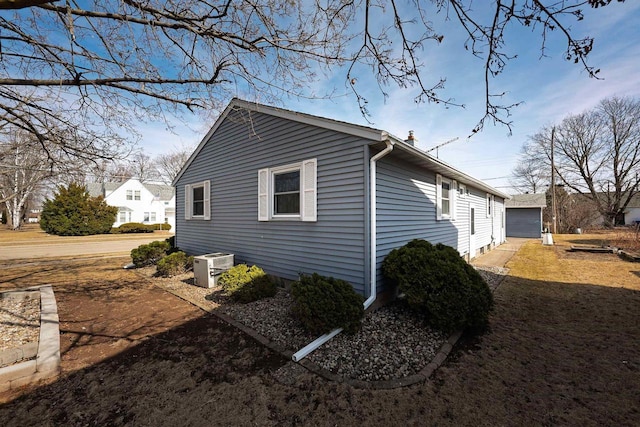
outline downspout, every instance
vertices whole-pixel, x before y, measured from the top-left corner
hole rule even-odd
[[[368,309],[376,299],[377,290],[376,285],[377,274],[376,267],[377,260],[376,251],[376,162],[393,150],[394,143],[388,139],[385,140],[386,147],[371,158],[369,167],[370,177],[369,181],[370,185],[370,281],[370,295],[364,303],[364,309]],[[337,328],[328,333],[321,336],[292,355],[292,361],[298,362],[335,336],[342,332],[343,328]]]

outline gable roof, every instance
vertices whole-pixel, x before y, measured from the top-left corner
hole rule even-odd
[[[105,197],[106,192],[111,192],[115,190],[124,184],[121,182],[116,183],[114,182],[105,182],[103,183],[90,183],[86,185],[87,191],[91,197],[96,197],[101,196]]]
[[[536,193],[534,194],[524,194],[512,195],[510,200],[505,201],[505,208],[543,208],[547,206],[546,195],[545,193]]]
[[[106,197],[106,192],[112,192],[124,185],[130,180],[138,180],[134,178],[131,178],[126,181],[122,182],[89,183],[86,186],[88,192],[91,197],[101,196]],[[174,187],[165,185],[142,183],[142,184],[153,196],[158,198],[161,201],[169,201],[173,198],[175,191]]]
[[[162,201],[168,201],[172,199],[175,191],[174,187],[165,185],[155,184],[142,183],[144,187],[148,189],[155,197]]]
[[[506,199],[511,198],[508,194],[501,192],[485,183],[464,173],[421,150],[405,142],[401,139],[383,130],[322,117],[246,101],[234,98],[225,109],[205,136],[184,165],[172,183],[174,186],[180,178],[223,122],[232,110],[239,109],[266,114],[277,117],[360,137],[371,141],[372,146],[383,146],[385,141],[391,142],[403,155],[403,159],[417,163],[421,166],[429,169],[465,184],[471,185],[479,189]]]

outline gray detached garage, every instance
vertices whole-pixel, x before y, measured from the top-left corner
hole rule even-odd
[[[543,226],[542,215],[543,210],[546,206],[546,196],[543,192],[539,194],[524,194],[512,196],[512,199],[505,201],[506,215],[506,233],[507,237],[540,238]]]

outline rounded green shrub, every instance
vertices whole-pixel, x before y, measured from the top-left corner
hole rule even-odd
[[[485,281],[473,267],[463,260],[454,248],[441,244],[433,245],[426,241],[416,239],[397,249],[392,250],[385,259],[382,265],[383,275],[391,284],[397,286],[400,293],[405,294],[408,305],[417,312],[424,314],[432,326],[446,332],[467,328],[473,331],[483,331],[488,325],[488,316],[493,307],[493,299],[491,291]]]
[[[261,268],[254,265],[249,267],[245,264],[239,264],[224,272],[220,276],[218,283],[227,294],[231,296],[234,300],[242,303],[246,303],[273,296],[277,293],[277,286],[265,272]]]
[[[152,233],[155,229],[153,225],[140,223],[130,222],[132,223],[127,223],[121,224],[118,228],[118,233]]]
[[[157,275],[164,277],[170,277],[184,273],[193,267],[193,258],[188,256],[183,251],[179,251],[170,254],[161,259],[157,263]],[[191,266],[189,266],[189,259],[191,258]]]
[[[324,334],[336,328],[343,328],[346,333],[355,333],[360,329],[362,320],[364,316],[364,297],[357,293],[348,282],[331,277],[326,277],[315,273],[310,276],[306,275],[302,276],[299,281],[292,283],[291,288],[293,300],[292,315],[300,321],[306,330],[314,334]]]
[[[155,241],[148,244],[141,245],[131,251],[131,255],[132,261],[136,267],[142,267],[156,264],[161,259],[166,256],[171,247],[167,241]]]

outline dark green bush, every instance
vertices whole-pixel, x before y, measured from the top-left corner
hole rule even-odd
[[[392,284],[398,287],[399,291],[405,295],[408,304],[411,308],[424,315],[432,326],[446,332],[467,328],[473,331],[482,331],[487,327],[489,313],[493,307],[493,299],[491,291],[485,281],[473,267],[463,260],[454,248],[441,244],[433,245],[426,241],[416,239],[404,246],[390,252],[382,264],[383,275]]]
[[[161,259],[157,263],[157,275],[164,277],[170,277],[184,273],[193,267],[193,257],[188,257],[183,251],[179,251],[170,254]]]
[[[247,303],[275,295],[277,291],[277,286],[263,270],[255,265],[250,267],[245,264],[238,264],[220,275],[218,282],[222,289],[235,300],[242,303]]]
[[[129,233],[151,233],[157,230],[162,230],[167,231],[171,229],[171,225],[166,223],[150,224],[132,222],[122,224],[118,227],[110,229],[112,234]]]
[[[102,197],[91,197],[84,186],[72,183],[67,187],[59,186],[52,200],[45,200],[41,215],[40,226],[46,233],[64,236],[80,236],[109,233],[118,213],[118,207],[109,206]]]
[[[125,223],[116,228],[119,230],[118,233],[152,233],[155,229],[153,225],[140,223],[130,222],[132,223]]]
[[[161,259],[166,256],[170,248],[169,244],[165,241],[155,241],[148,244],[141,245],[131,251],[131,258],[136,267],[142,267],[156,264]]]
[[[314,334],[324,334],[336,328],[342,328],[348,333],[355,333],[360,329],[362,320],[364,316],[363,297],[357,293],[349,283],[343,280],[327,277],[315,273],[310,276],[306,275],[301,277],[299,281],[292,283],[291,289],[294,302],[292,308],[292,315],[303,323],[304,328]]]

